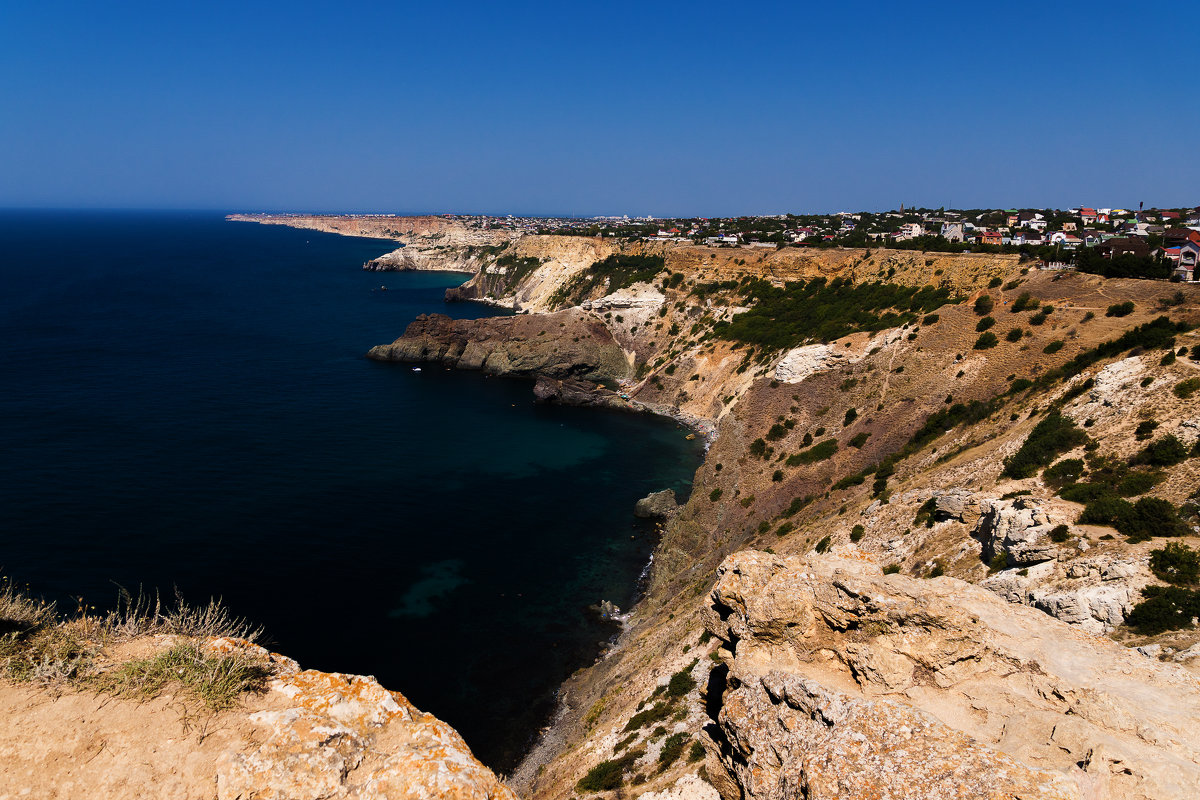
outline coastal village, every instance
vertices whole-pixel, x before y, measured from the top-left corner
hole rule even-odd
[[[610,216],[584,218],[457,215],[444,216],[470,228],[528,234],[610,237],[627,240],[660,241],[711,246],[776,249],[791,247],[882,247],[940,252],[1018,253],[1046,268],[1073,269],[1116,277],[1156,278],[1190,282],[1200,281],[1200,207],[1164,209],[1081,207],[1065,209],[947,209],[901,208],[885,212],[843,212],[819,215],[789,214],[716,218],[670,218]]]

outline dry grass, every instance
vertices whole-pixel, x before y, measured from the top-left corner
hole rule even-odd
[[[261,690],[270,674],[269,665],[257,656],[243,651],[216,653],[205,644],[209,638],[226,637],[254,642],[262,631],[233,616],[217,599],[196,607],[188,606],[177,591],[174,604],[165,605],[157,594],[152,598],[140,592],[136,598],[123,589],[115,609],[104,616],[89,616],[83,608],[69,618],[59,614],[54,604],[26,596],[6,578],[0,578],[0,677],[13,681],[71,686],[125,696],[151,698],[174,683],[215,711],[230,706],[244,692]],[[141,637],[164,634],[178,638],[172,646],[145,658],[113,662],[105,656],[106,648]]]
[[[270,674],[268,666],[259,659],[241,652],[217,653],[206,647],[198,639],[189,639],[148,657],[124,662],[114,668],[89,678],[87,682],[94,689],[110,694],[148,699],[155,697],[172,684],[178,684],[213,711],[231,707],[244,692],[261,692]]]

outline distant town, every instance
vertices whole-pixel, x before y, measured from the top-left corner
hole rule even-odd
[[[1078,269],[1114,277],[1138,277],[1200,282],[1200,207],[1163,209],[1081,207],[1065,209],[950,209],[902,208],[883,212],[843,212],[815,215],[790,214],[711,218],[669,218],[614,216],[584,218],[469,215],[441,215],[480,229],[503,229],[532,234],[594,236],[744,248],[824,247],[863,248],[883,247],[943,252],[1017,252],[1025,259],[1038,261],[1043,268]]]

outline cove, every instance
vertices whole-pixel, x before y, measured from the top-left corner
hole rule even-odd
[[[534,405],[529,382],[366,360],[368,347],[393,340],[421,312],[473,318],[497,312],[475,304],[444,305],[443,290],[464,280],[460,273],[363,273],[361,263],[390,249],[392,243],[223,220],[221,213],[105,212],[1,212],[0,217],[0,331],[8,345],[0,354],[0,563],[12,579],[64,604],[111,605],[120,586],[170,594],[175,586],[193,603],[220,596],[234,612],[264,626],[272,647],[315,669],[369,674],[457,728],[482,760],[501,771],[513,767],[552,708],[554,690],[572,671],[591,661],[613,630],[586,609],[604,598],[627,608],[655,541],[655,531],[630,514],[637,498],[664,487],[686,494],[703,448],[670,420],[605,411]]]

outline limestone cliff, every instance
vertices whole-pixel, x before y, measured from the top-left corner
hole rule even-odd
[[[303,215],[235,214],[226,216],[228,220],[285,226],[349,236],[386,239],[399,243],[401,247],[363,264],[363,269],[379,271],[400,271],[421,270],[474,272],[485,265],[484,255],[501,251],[520,236],[516,232],[469,225],[460,220],[441,216],[339,215]]]
[[[557,379],[576,378],[593,381],[622,378],[629,374],[630,365],[624,352],[604,325],[575,309],[569,309],[555,314],[491,318],[470,321],[454,320],[442,315],[423,315],[418,317],[394,343],[371,348],[369,358],[384,361],[435,362],[448,366],[500,374],[534,377],[539,375]]]
[[[400,693],[385,689],[372,677],[302,670],[295,662],[240,641],[217,639],[207,645],[218,651],[245,651],[269,665],[272,675],[261,693],[244,695],[233,708],[217,711],[206,708],[178,686],[169,686],[149,700],[39,685],[0,683],[0,718],[4,719],[5,736],[0,739],[0,798],[93,798],[100,800],[145,797],[239,800],[274,798],[293,800],[411,799],[515,800],[515,795],[475,758],[459,735],[444,723],[412,706]],[[175,638],[160,636],[124,643],[124,650],[150,656],[173,646]]]
[[[520,238],[501,251],[480,253],[480,268],[453,297],[490,301],[522,312],[512,318],[471,322],[425,319],[372,356],[429,361],[535,378],[539,398],[620,404],[686,418],[713,436],[690,499],[664,522],[646,593],[613,649],[561,687],[559,714],[512,780],[523,794],[544,799],[593,794],[655,798],[783,796],[840,797],[1182,797],[1196,794],[1197,743],[1181,719],[1195,712],[1200,633],[1192,623],[1161,634],[1130,628],[1125,618],[1159,580],[1151,568],[1156,532],[1140,538],[1083,518],[1084,494],[1104,482],[1130,497],[1168,503],[1185,515],[1169,532],[1195,548],[1199,506],[1192,469],[1200,455],[1197,399],[1200,296],[1195,287],[1034,270],[1008,255],[791,249],[772,251],[545,236]],[[720,334],[760,299],[745,287],[813,277],[948,290],[948,304],[893,325],[767,348]],[[1021,478],[1005,470],[1047,418],[1069,420],[1077,431]],[[608,256],[661,256],[659,274],[631,282],[592,272]],[[1043,470],[1056,459],[1079,464],[1098,483],[1063,497],[1063,482]],[[1169,434],[1178,469],[1135,466],[1149,438]],[[1108,312],[1126,300],[1135,310]]]
[[[714,725],[709,743],[708,773],[725,798],[954,797],[1084,798],[1116,797],[1164,800],[1193,797],[1200,784],[1200,733],[1193,724],[1200,711],[1200,680],[1178,666],[1158,663],[1105,639],[1092,636],[1041,613],[1009,605],[992,593],[950,577],[924,580],[885,575],[851,546],[833,555],[786,559],[751,550],[729,558],[720,567],[708,617],[709,629],[723,641],[723,671],[708,687]]]

